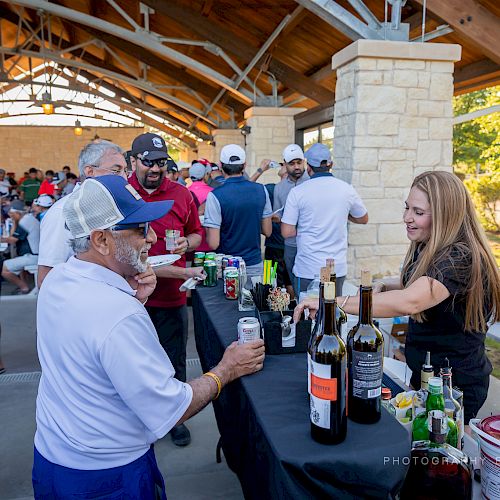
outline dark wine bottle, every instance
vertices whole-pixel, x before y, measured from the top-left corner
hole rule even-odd
[[[348,390],[348,406],[349,418],[356,422],[363,423],[375,423],[381,418],[381,391],[383,371],[383,335],[373,323],[372,316],[372,294],[371,275],[369,271],[362,271],[362,276],[360,289],[359,316],[359,321],[348,334],[347,342],[349,377]]]
[[[323,331],[324,307],[324,284],[329,281],[329,269],[326,267],[322,267],[320,270],[320,277],[319,300],[319,304],[315,319],[315,323],[313,328],[311,334],[308,344],[307,355],[307,359],[308,367],[310,364],[310,354],[312,346],[319,333]],[[308,377],[308,392],[310,395],[310,377]]]
[[[315,339],[309,353],[310,357],[308,371],[308,377],[310,381],[310,413],[312,438],[316,441],[325,444],[337,444],[345,440],[347,428],[346,401],[347,351],[344,343],[339,334],[335,318],[336,314],[335,284],[327,281],[324,285],[324,300],[322,328]]]
[[[337,326],[339,333],[342,337],[342,325],[347,324],[347,315],[343,309],[337,304],[337,312],[336,316]],[[339,293],[336,280],[335,261],[332,257],[326,260],[326,265],[330,270],[330,277],[329,281],[336,283],[336,294],[338,295]]]

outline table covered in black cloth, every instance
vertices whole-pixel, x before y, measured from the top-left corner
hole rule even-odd
[[[214,409],[223,449],[228,465],[238,476],[247,499],[367,498],[393,498],[401,486],[406,473],[410,448],[409,433],[384,409],[381,420],[374,425],[361,425],[349,421],[346,441],[336,446],[321,445],[312,440],[310,433],[306,354],[287,354],[276,356],[266,356],[263,371],[240,379],[224,388],[219,399],[214,402]],[[217,287],[196,289],[193,294],[193,309],[196,344],[203,370],[207,371],[219,362],[226,347],[237,338],[237,318],[253,315],[238,311],[237,302],[224,299],[220,280]]]

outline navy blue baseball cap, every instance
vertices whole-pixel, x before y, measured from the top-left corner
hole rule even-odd
[[[314,143],[304,154],[304,155],[308,163],[311,167],[316,168],[323,166],[329,166],[332,162],[331,154],[329,149],[326,145],[319,143]],[[325,165],[321,164],[325,161]]]
[[[115,175],[105,175],[86,179],[77,191],[73,192],[69,197],[64,207],[64,214],[67,226],[74,238],[89,236],[93,230],[107,229],[115,225],[139,224],[156,220],[168,213],[174,202],[169,200],[154,202],[145,202],[137,191],[123,177]]]
[[[158,160],[159,159],[170,159],[168,152],[167,146],[164,140],[160,135],[152,133],[144,133],[135,138],[132,144],[131,153],[132,156],[140,156],[140,159]]]

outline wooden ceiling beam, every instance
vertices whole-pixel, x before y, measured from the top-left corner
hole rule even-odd
[[[151,52],[130,42],[121,39],[112,35],[90,27],[78,25],[79,28],[89,34],[93,37],[101,40],[110,45],[128,54],[132,54],[140,60],[152,68],[157,70],[171,78],[180,84],[185,86],[201,94],[212,101],[219,92],[219,88],[215,89],[210,83],[210,81],[203,81],[195,77],[183,70],[168,62]],[[227,106],[232,109],[241,116],[248,107],[233,97],[228,97]]]
[[[453,28],[457,35],[478,49],[485,55],[498,64],[500,64],[500,44],[498,40],[498,35],[500,32],[500,19],[490,11],[474,0],[426,0],[426,6],[427,10],[442,19]],[[424,0],[416,0],[419,4],[423,4]]]
[[[81,49],[71,52],[78,58],[96,67],[106,67],[107,69],[124,76],[131,77],[128,73],[114,66],[106,66],[103,60]],[[172,116],[168,113],[158,111],[157,115],[182,128],[188,129],[191,123],[182,121]],[[0,17],[12,23],[17,24],[18,20],[18,15],[11,11],[0,6]],[[178,110],[179,114],[187,114],[191,117],[190,120],[194,120],[194,116],[183,109],[178,108],[173,104],[165,102],[159,98],[146,93],[146,95],[159,100],[165,108],[169,107]],[[103,82],[102,85],[111,90],[121,97],[130,98],[130,95],[117,87],[107,82]],[[63,49],[68,48],[75,45],[63,39],[62,40],[56,35],[52,35],[52,40],[55,45],[59,45]],[[91,72],[82,69],[78,72],[86,78],[94,80],[99,77]],[[206,133],[196,128],[197,129],[193,132],[203,138],[207,137]],[[71,27],[71,23],[64,22]],[[33,30],[36,27],[32,26]],[[26,22],[31,25],[29,21]]]
[[[208,19],[201,15],[174,3],[161,0],[143,0],[143,2],[160,13],[170,18],[198,36],[203,40],[207,40],[221,47],[224,51],[232,54],[241,60],[245,65],[251,62],[258,48],[251,45],[249,41],[237,35],[221,24]],[[334,93],[323,87],[273,56],[269,66],[269,71],[275,75],[278,80],[286,86],[295,90],[319,103],[326,104],[334,101]]]
[[[491,75],[497,73],[500,75],[500,65],[488,59],[484,59],[470,64],[458,69],[454,73],[454,81],[455,85],[474,80],[487,78],[490,79]]]

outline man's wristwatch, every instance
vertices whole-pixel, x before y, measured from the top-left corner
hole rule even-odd
[[[260,167],[258,167],[257,172],[261,174],[263,173],[263,169]]]

